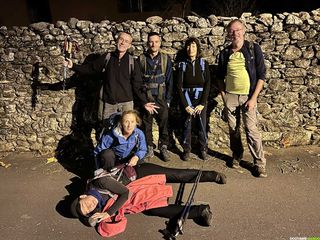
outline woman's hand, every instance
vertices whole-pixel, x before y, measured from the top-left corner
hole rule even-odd
[[[103,213],[98,212],[94,214],[93,214],[90,218],[98,222],[98,223],[102,221],[103,220],[107,219],[111,216],[106,212],[101,212]]]
[[[137,156],[133,156],[129,161],[128,166],[136,166],[139,159]]]
[[[201,114],[201,113],[204,108],[204,106],[202,105],[197,105],[194,110],[194,114]]]
[[[185,109],[188,114],[193,115],[194,115],[194,109],[191,107],[189,106],[188,105]]]

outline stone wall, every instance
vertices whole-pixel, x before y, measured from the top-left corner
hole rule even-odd
[[[31,84],[36,81],[53,84],[63,80],[62,55],[62,47],[65,37],[70,36],[79,43],[79,51],[72,56],[75,62],[83,62],[86,56],[93,52],[98,53],[115,49],[115,41],[116,33],[123,30],[131,32],[133,36],[133,53],[138,56],[145,49],[147,33],[151,31],[160,31],[163,36],[163,50],[174,58],[178,50],[182,48],[184,41],[190,36],[198,37],[201,41],[204,56],[214,67],[219,51],[226,45],[224,28],[231,19],[227,17],[212,16],[201,18],[193,16],[164,20],[159,17],[148,18],[145,22],[137,21],[128,21],[121,23],[106,21],[95,23],[72,18],[67,22],[60,21],[55,24],[43,23],[36,23],[26,27],[14,27],[8,30],[4,25],[0,29],[0,49],[1,53],[0,72],[0,123],[0,151],[39,151],[43,153],[53,151],[62,137],[69,134],[77,98],[77,89],[72,88],[62,91],[39,90]],[[247,38],[260,44],[265,54],[267,69],[267,82],[260,96],[258,109],[264,144],[276,147],[296,145],[319,144],[320,134],[319,126],[320,74],[320,23],[320,9],[309,12],[272,14],[262,14],[254,17],[249,13],[244,13],[241,18],[246,22],[248,31]],[[217,97],[218,105],[211,114],[210,122],[209,147],[213,149],[228,146],[227,125],[218,117],[222,107],[221,98]],[[67,71],[68,76],[72,75],[72,71]]]

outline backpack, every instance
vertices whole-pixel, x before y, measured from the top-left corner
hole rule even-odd
[[[168,56],[166,54],[162,53],[160,53],[161,61],[161,71],[163,75],[165,75],[167,68]],[[146,57],[143,53],[140,57],[140,64],[143,75],[144,74],[146,73],[147,65]]]
[[[202,58],[200,58],[200,62],[202,77],[204,81],[205,67],[205,60]],[[179,68],[180,69],[181,69],[184,74],[186,71],[187,62],[183,61],[184,62],[180,62],[178,66]],[[183,73],[182,77],[182,79],[184,75]]]
[[[102,136],[116,128],[120,122],[121,117],[121,113],[120,112],[118,113],[114,113],[108,118],[103,120],[102,123],[102,130],[99,137],[99,140],[101,140]]]
[[[134,63],[135,57],[133,55],[129,54],[129,75],[131,76],[134,71]],[[105,59],[104,66],[102,72],[105,72],[107,66],[109,62],[111,55],[111,53],[110,52],[106,54]]]
[[[202,58],[200,58],[201,75],[202,77],[203,82],[205,82],[205,60]],[[183,86],[184,75],[186,71],[187,62],[185,61],[181,62],[180,62],[178,66],[182,71],[182,84]],[[192,105],[188,91],[189,90],[183,89],[184,90],[184,94],[186,99],[189,106],[192,107]],[[193,89],[197,92],[195,92],[195,98],[198,98],[200,93],[203,89],[201,88],[197,88]]]

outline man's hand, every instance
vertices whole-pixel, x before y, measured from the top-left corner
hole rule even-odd
[[[204,106],[202,105],[197,105],[194,110],[194,114],[201,114],[201,113],[204,108]]]
[[[156,104],[152,102],[149,102],[145,104],[144,107],[150,114],[158,113],[156,109],[159,109],[160,107],[156,105]]]
[[[253,97],[251,98],[245,103],[245,108],[246,106],[247,111],[250,111],[254,109],[257,105],[257,99]]]
[[[97,221],[98,223],[102,221],[103,220],[107,219],[111,216],[106,212],[101,212],[103,213],[98,212],[94,214],[89,218],[93,218],[92,219]]]
[[[128,166],[136,166],[139,159],[137,156],[133,156],[129,161]]]
[[[73,66],[73,63],[71,59],[67,58],[66,58],[64,62],[64,66],[69,68],[70,70]]]
[[[194,115],[194,111],[195,111],[192,107],[188,106],[185,108],[185,109],[188,114],[193,115]]]

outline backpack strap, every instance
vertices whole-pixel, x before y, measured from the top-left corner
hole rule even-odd
[[[204,83],[205,81],[205,60],[202,58],[200,58],[200,61],[201,73],[203,81]]]
[[[147,67],[146,61],[146,57],[144,53],[142,55],[141,54],[139,58],[142,74],[144,75],[146,71]]]
[[[161,53],[160,52],[161,60],[161,70],[164,75],[166,74],[167,66],[168,58],[167,54]]]
[[[111,54],[112,53],[108,52],[105,57],[104,66],[102,70],[102,72],[105,72],[107,66],[109,62],[111,55]]]
[[[129,54],[129,75],[131,78],[133,71],[134,73],[134,62],[135,60],[133,55]]]
[[[254,42],[250,41],[249,44],[249,50],[251,57],[251,59],[255,59],[255,53]]]
[[[94,177],[90,179],[87,180],[87,185],[86,187],[88,191],[88,189],[89,183],[97,179],[105,177],[113,177],[116,175],[113,175],[105,170],[101,168],[99,169],[97,169],[94,173]],[[107,195],[112,198],[115,198],[115,195],[109,191],[105,189],[98,188],[94,188],[101,194],[103,194]]]

